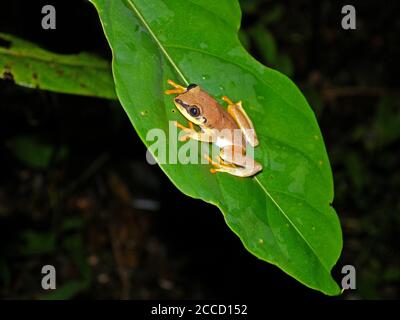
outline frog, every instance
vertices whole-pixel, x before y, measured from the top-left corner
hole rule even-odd
[[[224,172],[239,177],[250,177],[255,175],[262,170],[262,165],[250,157],[246,155],[246,142],[253,147],[259,146],[259,141],[253,123],[245,111],[242,105],[242,101],[234,102],[226,96],[222,96],[222,100],[229,105],[225,108],[213,97],[198,85],[193,83],[186,87],[178,84],[168,78],[167,82],[174,88],[164,91],[168,95],[177,94],[173,101],[175,106],[188,121],[189,126],[187,127],[177,121],[173,123],[184,132],[178,140],[185,141],[192,139],[203,142],[214,143],[219,147],[220,152],[215,161],[207,154],[203,155],[212,166],[210,173]],[[196,130],[195,125],[199,127],[200,131]]]

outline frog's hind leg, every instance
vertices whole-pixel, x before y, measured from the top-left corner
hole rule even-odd
[[[249,177],[254,175],[262,170],[262,166],[257,162],[253,159],[243,154],[241,150],[238,150],[235,152],[234,148],[230,149],[226,148],[221,151],[220,156],[217,157],[218,162],[214,161],[207,155],[204,156],[213,166],[210,170],[211,173],[221,172],[225,172],[235,176],[244,177]]]
[[[227,109],[228,113],[232,116],[242,131],[245,138],[248,143],[253,147],[257,146],[259,143],[257,136],[255,132],[253,123],[245,111],[242,106],[241,100],[235,103],[230,99],[226,96],[223,96],[222,99],[229,104]]]
[[[214,167],[210,169],[210,173],[225,172],[235,176],[244,177],[249,177],[254,175],[262,170],[262,166],[254,160],[243,155],[239,156],[238,155],[234,155],[228,152],[229,153],[221,153],[221,156],[217,157],[218,162],[214,161],[207,155],[204,156],[210,163]]]
[[[165,94],[180,94],[185,92],[186,90],[186,88],[178,84],[177,84],[173,81],[169,79],[167,80],[168,84],[169,84],[175,88],[176,89],[173,89],[165,90]]]
[[[221,150],[220,155],[221,159],[226,163],[232,164],[237,168],[232,174],[243,177],[247,177],[252,176],[262,170],[262,166],[256,161],[252,158],[244,154],[242,149],[232,146],[234,147],[226,147]]]

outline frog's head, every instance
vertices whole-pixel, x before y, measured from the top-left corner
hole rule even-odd
[[[209,105],[207,102],[212,98],[196,84],[190,84],[186,89],[186,91],[178,95],[174,100],[175,105],[185,118],[190,121],[200,126],[206,126],[207,120],[207,116]]]

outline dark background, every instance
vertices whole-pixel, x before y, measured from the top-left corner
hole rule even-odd
[[[247,252],[225,224],[222,215],[215,207],[185,196],[175,189],[158,167],[145,162],[145,150],[118,102],[28,89],[16,85],[10,80],[0,80],[0,297],[4,299],[70,298],[157,299],[167,298],[328,299],[321,294],[305,287],[275,267],[259,260]],[[400,145],[399,64],[400,5],[395,1],[354,1],[350,3],[324,0],[274,1],[244,0],[241,41],[258,60],[289,75],[303,91],[317,115],[331,161],[335,184],[335,207],[341,220],[344,236],[344,249],[333,274],[340,284],[342,265],[353,264],[357,271],[357,290],[347,292],[337,299],[399,299],[400,260],[398,246],[400,199],[399,149]],[[94,52],[110,60],[110,53],[94,7],[86,1],[34,1],[12,0],[0,4],[0,32],[10,33],[39,44],[46,49],[61,53]],[[47,263],[57,268],[57,290],[48,294],[41,289],[41,267]],[[55,4],[57,12],[57,30],[41,30],[41,7],[46,4]],[[341,6],[352,3],[357,9],[357,30],[342,30],[341,25]],[[35,159],[38,153],[50,154],[46,159]]]

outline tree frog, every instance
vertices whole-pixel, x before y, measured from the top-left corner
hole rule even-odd
[[[174,103],[177,108],[189,122],[189,127],[186,127],[176,121],[175,125],[186,133],[179,139],[182,141],[189,139],[193,139],[206,142],[215,143],[221,150],[216,162],[207,155],[205,156],[212,166],[211,173],[221,172],[225,172],[235,176],[244,177],[250,177],[262,170],[262,166],[252,158],[246,155],[246,140],[253,148],[259,144],[257,136],[252,122],[242,107],[242,102],[233,103],[228,97],[224,96],[222,98],[228,105],[227,109],[223,108],[217,101],[199,86],[195,84],[191,84],[186,87],[177,84],[171,80],[167,81],[174,89],[166,90],[165,94],[178,94],[174,99]],[[192,124],[197,124],[202,131],[197,131]]]

